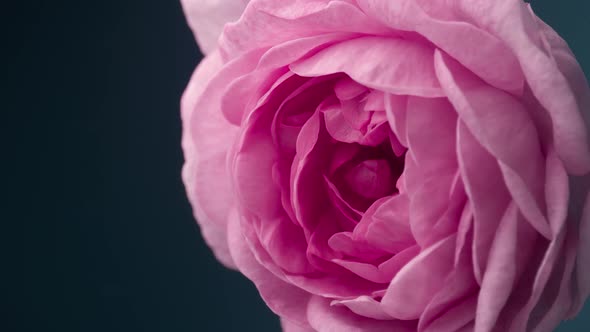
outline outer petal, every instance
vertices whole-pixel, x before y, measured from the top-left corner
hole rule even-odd
[[[475,73],[491,85],[510,91],[519,92],[523,86],[523,76],[516,59],[502,41],[485,31],[461,19],[453,20],[451,1],[434,0],[430,1],[402,0],[393,1],[373,0],[358,0],[359,5],[367,13],[392,28],[407,31],[413,31],[427,39]],[[437,19],[442,15],[445,20]],[[493,65],[490,65],[490,59],[493,59]]]
[[[520,0],[500,0],[496,1],[478,0],[460,0],[460,7],[467,16],[506,43],[515,54],[519,61],[526,79],[533,93],[546,110],[552,120],[553,128],[553,137],[558,155],[563,161],[568,172],[577,175],[582,175],[590,171],[590,159],[587,130],[583,121],[576,96],[582,90],[588,93],[586,84],[580,85],[577,79],[570,81],[576,84],[574,89],[569,83],[566,74],[571,75],[572,71],[565,73],[561,71],[565,63],[560,60],[561,66],[555,60],[545,46],[536,19],[525,2]],[[570,62],[569,66],[577,64]]]
[[[203,60],[197,68],[183,96],[181,106],[181,115],[183,123],[182,145],[185,158],[182,174],[188,197],[194,210],[194,214],[201,228],[203,236],[219,260],[228,267],[234,267],[226,241],[226,229],[228,213],[233,203],[225,165],[225,158],[229,143],[235,135],[237,129],[229,124],[223,117],[215,105],[204,106],[203,98],[214,103],[211,99],[200,97],[213,76],[221,67],[221,59],[216,51]]]
[[[254,2],[245,10],[245,14],[235,23],[227,26],[220,40],[220,47],[223,58],[233,58],[254,49],[274,46],[292,40],[329,33],[340,32],[361,33],[371,35],[379,35],[390,34],[391,31],[366,15],[354,5],[346,1],[274,0],[259,0]]]
[[[415,332],[416,330],[414,323],[395,320],[391,321],[376,320],[360,316],[350,311],[349,309],[338,306],[330,306],[330,301],[320,297],[314,296],[309,303],[307,315],[311,326],[318,331],[335,332],[389,332],[393,331],[400,332]]]
[[[306,315],[308,303],[311,295],[299,288],[289,284],[281,280],[261,265],[252,252],[244,236],[237,211],[233,209],[228,229],[228,240],[230,244],[231,254],[237,266],[242,273],[254,282],[261,296],[272,311],[304,328],[308,326]]]
[[[210,54],[217,46],[217,41],[222,31],[225,24],[236,20],[240,17],[249,0],[181,0],[182,5],[189,25],[193,31],[201,49],[204,54]]]
[[[502,91],[491,88],[483,83],[459,66],[456,62],[437,51],[435,57],[435,65],[438,75],[451,102],[455,107],[461,119],[481,145],[492,154],[500,166],[508,190],[526,218],[541,234],[550,239],[552,235],[550,227],[544,215],[545,206],[542,197],[544,162],[538,139],[538,135],[534,124],[526,110],[520,102],[512,96]]]

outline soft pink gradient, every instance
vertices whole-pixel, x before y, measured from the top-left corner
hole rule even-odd
[[[576,315],[590,293],[590,153],[587,134],[590,93],[586,79],[566,43],[521,0],[313,0],[253,0],[244,8],[245,2],[183,0],[188,20],[207,56],[196,70],[182,100],[183,144],[186,162],[182,172],[187,192],[204,237],[222,264],[240,271],[253,281],[269,307],[280,316],[284,331],[416,331],[425,332],[478,331],[552,331],[562,320]]]

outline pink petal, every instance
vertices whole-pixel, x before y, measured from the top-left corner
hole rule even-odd
[[[351,233],[349,232],[338,232],[329,237],[328,243],[331,248],[345,256],[349,256],[352,258],[357,258],[362,260],[373,261],[378,259],[384,256],[384,252],[372,245],[364,241],[355,241]]]
[[[257,108],[258,104],[262,103],[267,100],[270,96],[276,95],[275,90],[285,89],[286,86],[301,84],[304,80],[285,70],[254,70],[257,59],[262,52],[256,52],[240,58],[239,59],[251,70],[244,75],[234,80],[226,86],[219,88],[224,90],[221,107],[222,111],[230,123],[240,126],[244,118],[250,115],[250,113]],[[289,87],[294,89],[296,87]]]
[[[364,107],[364,111],[376,111],[376,113],[373,113],[373,117],[377,116],[381,116],[380,119],[375,121],[385,121],[386,119],[384,112],[385,108],[384,99],[384,92],[377,90],[371,90],[366,99],[366,103]]]
[[[235,185],[235,191],[239,198],[242,207],[250,211],[262,220],[272,220],[282,217],[283,212],[280,191],[272,176],[274,166],[279,158],[269,130],[273,114],[262,110],[250,118],[243,128],[237,149],[233,159],[233,174]]]
[[[587,85],[581,82],[581,69],[572,69],[579,66],[570,60],[566,66],[563,58],[558,59],[561,66],[571,69],[564,73],[562,72],[560,66],[545,50],[538,32],[537,20],[523,1],[507,0],[492,2],[484,0],[462,0],[461,2],[465,14],[506,43],[518,59],[527,81],[536,97],[545,108],[552,120],[553,128],[553,137],[558,155],[563,161],[568,172],[577,175],[582,175],[590,171],[590,156],[588,142],[588,134],[575,96],[581,93],[587,96],[589,92]],[[564,74],[571,75],[577,78],[571,80],[575,87],[574,89]]]
[[[260,59],[258,65],[258,69],[276,68],[286,66],[300,59],[305,57],[333,44],[349,39],[357,37],[357,34],[349,33],[334,32],[315,36],[304,37],[285,41],[275,45],[271,45],[269,49]]]
[[[477,316],[475,320],[475,330],[479,332],[488,332],[492,330],[501,311],[511,294],[517,275],[515,258],[518,250],[517,245],[517,224],[520,220],[518,210],[514,203],[511,203],[506,210],[498,227],[489,255],[487,267],[482,281],[480,293],[477,302]]]
[[[226,156],[229,146],[236,136],[238,128],[230,125],[218,111],[219,99],[215,92],[215,84],[223,80],[231,79],[231,76],[215,76],[221,67],[221,60],[218,53],[214,52],[205,58],[197,68],[183,96],[181,105],[183,125],[182,145],[185,158],[182,174],[188,197],[194,210],[194,215],[200,226],[203,236],[219,260],[228,267],[235,267],[229,252],[226,237],[226,230],[229,209],[234,205],[234,199],[230,189],[229,177],[226,171]]]
[[[408,96],[400,96],[389,94],[385,94],[385,98],[384,102],[386,115],[388,121],[391,127],[392,131],[401,144],[406,147],[408,146],[407,139],[407,112]]]
[[[537,316],[535,312],[530,316],[541,319],[535,327],[529,320],[528,327],[534,326],[531,330],[535,332],[553,331],[565,317],[572,304],[572,299],[576,296],[572,292],[571,283],[573,279],[573,270],[575,265],[576,255],[576,242],[573,232],[568,232],[568,236],[566,239],[566,244],[562,253],[562,258],[556,267],[550,280],[549,280],[543,295],[549,295],[549,300],[542,297],[537,306],[548,310]]]
[[[476,279],[481,283],[493,237],[499,222],[508,204],[510,196],[505,186],[495,159],[476,141],[464,124],[460,121],[457,132],[457,151],[461,175],[473,212],[473,244],[474,266]]]
[[[384,284],[389,283],[400,270],[420,252],[420,248],[416,245],[414,245],[396,254],[391,258],[377,266],[369,263],[365,263],[345,260],[343,259],[334,259],[333,261],[361,277],[372,282]]]
[[[369,18],[354,5],[343,1],[318,1],[300,0],[296,1],[288,0],[260,0],[252,3],[247,7],[243,16],[236,23],[230,24],[226,27],[220,41],[221,54],[225,58],[234,58],[254,49],[275,46],[287,41],[324,34],[337,32],[346,33],[359,33],[371,35],[384,35],[391,31]],[[346,24],[342,24],[341,19],[346,19]]]
[[[247,277],[254,282],[260,294],[271,310],[282,317],[298,323],[303,326],[307,326],[307,321],[306,312],[311,295],[299,288],[284,282],[278,278],[271,272],[261,265],[257,259],[253,254],[250,247],[244,237],[237,212],[234,210],[233,215],[228,226],[228,239],[232,256],[239,270]]]
[[[353,312],[361,316],[362,316],[379,320],[392,320],[393,318],[384,312],[381,306],[381,303],[377,301],[371,297],[367,296],[361,296],[356,298],[348,300],[336,300],[331,302],[331,306],[345,306]]]
[[[343,227],[348,231],[353,229],[358,221],[361,217],[362,213],[350,205],[348,201],[344,199],[336,186],[324,175],[324,180],[326,185],[328,189],[328,194],[334,207],[344,216],[347,221]]]
[[[460,117],[474,136],[498,161],[508,189],[527,220],[542,234],[547,238],[551,238],[551,231],[544,212],[545,208],[542,196],[543,182],[539,180],[544,173],[544,160],[538,139],[538,135],[531,118],[521,103],[510,95],[502,91],[487,86],[480,82],[451,59],[437,51],[435,58],[435,66],[439,77],[451,102],[455,107]]]
[[[415,328],[414,323],[395,320],[376,320],[358,315],[346,308],[330,305],[330,300],[315,296],[311,300],[308,307],[308,317],[310,325],[317,331],[359,332],[388,332],[392,331],[401,332],[415,332]]]
[[[185,15],[191,28],[195,35],[201,49],[204,54],[210,54],[217,46],[217,41],[222,31],[225,24],[230,22],[235,21],[239,18],[247,4],[249,0],[181,0]]]
[[[415,32],[429,40],[439,48],[444,51],[491,85],[513,92],[521,91],[524,83],[523,76],[518,63],[514,56],[501,40],[481,29],[464,21],[446,21],[433,18],[421,8],[421,4],[414,0],[385,1],[375,0],[358,0],[360,7],[367,13],[395,29]],[[438,5],[438,8],[429,8],[432,12],[439,13],[452,5]],[[440,1],[422,1],[422,5]],[[494,64],[490,65],[489,59],[494,59]]]
[[[301,224],[304,230],[309,233],[316,225],[318,221],[317,218],[318,211],[322,211],[327,202],[327,198],[323,190],[308,190],[318,183],[322,183],[322,173],[316,171],[320,160],[310,157],[314,151],[316,144],[320,141],[321,127],[320,113],[316,112],[312,116],[304,125],[298,137],[296,145],[296,155],[291,167],[291,194],[292,204],[297,221]]]
[[[468,240],[468,236],[473,228],[473,214],[471,206],[471,202],[467,201],[463,209],[458,228],[457,233],[457,242],[455,252],[455,266],[457,266],[462,253],[463,253],[466,248],[466,244]]]
[[[450,201],[449,192],[455,175],[441,174],[438,178],[432,177],[424,180],[419,188],[415,192],[411,194],[410,213],[409,219],[412,232],[417,243],[423,246],[431,244],[431,239],[440,234],[433,234],[433,229],[438,220],[444,217],[445,212],[450,208]],[[406,165],[406,169],[410,167],[417,167]]]
[[[418,331],[438,331],[437,328],[444,328],[450,326],[459,327],[474,319],[475,313],[476,302],[478,287],[473,274],[473,269],[471,261],[471,254],[468,250],[461,254],[458,262],[454,268],[444,280],[444,287],[439,290],[428,304],[424,311],[421,315],[419,320]],[[472,303],[472,309],[465,308],[465,303]]]
[[[371,36],[348,40],[328,47],[309,57],[293,63],[289,68],[300,76],[319,76],[342,72],[347,74],[354,80],[365,86],[386,92],[398,94],[406,94],[429,97],[441,97],[443,93],[434,72],[433,63],[433,49],[422,44],[401,39]]]
[[[287,273],[294,274],[302,274],[311,273],[316,270],[310,265],[306,255],[307,243],[306,239],[301,228],[285,218],[280,219],[268,220],[262,220],[257,234],[261,244],[266,251],[275,263],[278,266]]]
[[[389,197],[385,197],[373,203],[371,207],[365,212],[361,220],[353,232],[353,239],[360,241],[365,241],[375,247],[379,248],[384,251],[394,254],[415,244],[408,221],[409,217],[409,203],[408,196],[404,194],[400,194]]]
[[[421,314],[435,295],[444,285],[445,278],[451,271],[453,267],[453,252],[456,236],[453,235],[424,250],[416,257],[402,268],[391,282],[381,302],[386,312],[393,317],[400,319],[409,320],[419,318]]]
[[[347,76],[339,80],[336,84],[334,88],[334,92],[339,100],[343,101],[346,100],[351,100],[355,98],[360,96],[369,91],[366,87],[358,83]]]
[[[429,98],[409,97],[407,107],[406,125],[408,145],[409,150],[417,164],[429,174],[431,172],[435,174],[442,172],[447,173],[453,173],[457,168],[456,155],[455,151],[457,115],[452,106],[446,98]]]
[[[553,234],[558,234],[564,226],[568,215],[568,202],[570,194],[569,191],[568,176],[561,160],[559,160],[555,150],[551,147],[547,153],[546,161],[545,192],[545,196],[547,204],[547,214],[551,229]]]
[[[507,322],[512,322],[510,331],[515,332],[524,330],[534,307],[538,302],[554,270],[557,263],[560,258],[565,241],[565,230],[560,232],[558,237],[552,241],[550,243],[535,274],[529,294],[518,294],[518,288],[515,295],[521,300],[525,301],[524,305],[520,308],[516,307],[519,303],[515,301],[514,305],[508,307],[504,310],[509,314],[515,317],[511,319],[507,318],[503,320]]]
[[[454,332],[458,331],[465,326],[467,326],[473,321],[475,314],[475,310],[477,303],[477,297],[473,295],[460,302],[459,304],[453,307],[431,323],[428,327],[421,331],[426,332]],[[475,329],[467,331],[480,331]]]

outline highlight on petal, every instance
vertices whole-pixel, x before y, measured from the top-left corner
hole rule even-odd
[[[500,314],[512,291],[517,275],[515,259],[517,255],[517,223],[520,222],[517,208],[513,202],[508,207],[498,227],[490,252],[487,267],[482,281],[481,288],[477,302],[477,314],[475,322],[476,331],[487,332],[492,331]]]
[[[373,298],[368,296],[361,296],[356,298],[348,300],[338,300],[332,301],[331,305],[336,306],[340,305],[345,306],[353,312],[359,315],[370,318],[381,320],[392,320],[393,318],[386,313],[381,306],[381,303],[377,301]]]
[[[411,322],[396,320],[378,320],[365,317],[358,315],[346,308],[330,305],[330,300],[315,296],[310,300],[307,313],[310,325],[317,331],[331,331],[354,332],[366,331],[367,332],[386,332],[390,331],[403,332],[416,332],[415,323]]]
[[[222,31],[225,24],[231,22],[236,21],[241,15],[249,0],[181,0],[181,1],[188,23],[196,37],[202,52],[206,55],[214,51],[217,47],[217,41]]]

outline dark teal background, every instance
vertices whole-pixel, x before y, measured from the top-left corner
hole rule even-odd
[[[180,180],[181,165],[179,105],[180,96],[200,57],[177,0],[29,1],[3,9],[3,31],[8,33],[2,52],[8,56],[3,74],[12,89],[3,98],[7,103],[2,115],[18,117],[18,121],[4,123],[24,126],[8,141],[15,156],[2,162],[25,175],[8,175],[17,185],[10,195],[15,214],[8,219],[23,226],[23,238],[5,252],[17,263],[17,282],[3,285],[3,291],[15,297],[6,303],[11,325],[6,331],[124,331],[128,332],[265,331],[279,331],[278,321],[259,298],[253,285],[238,273],[227,270],[217,263],[199,235]],[[568,41],[588,75],[590,71],[590,6],[586,0],[532,0],[534,9]],[[590,309],[589,305],[575,321],[565,323],[558,331],[566,332],[590,331]]]

